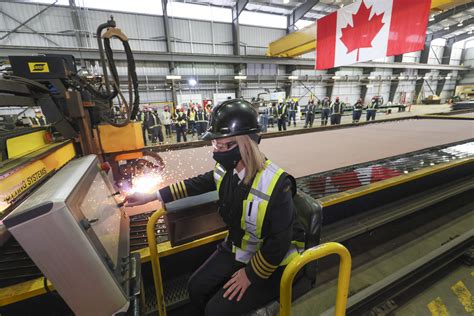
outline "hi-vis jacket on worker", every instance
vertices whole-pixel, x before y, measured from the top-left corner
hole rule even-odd
[[[295,180],[274,162],[266,160],[264,168],[258,172],[249,185],[244,184],[235,170],[228,171],[217,162],[214,169],[204,174],[171,185],[160,190],[159,195],[165,203],[179,199],[212,191],[217,190],[219,195],[219,212],[228,226],[229,232],[226,238],[226,243],[235,255],[235,260],[247,264],[245,271],[251,283],[262,281],[269,278],[278,267],[289,263],[292,258],[304,250],[304,231],[301,225],[297,222],[293,199],[296,189]],[[249,117],[241,120],[243,122],[255,121],[254,134],[250,135],[258,143],[256,113],[249,113]],[[211,126],[203,138],[220,128],[213,123],[211,117]],[[243,106],[247,106],[245,101],[241,101]],[[248,105],[249,111],[255,111]],[[223,125],[231,126],[224,121]],[[233,118],[231,112],[228,117]],[[223,120],[223,114],[219,119]],[[223,135],[226,137],[234,135]]]

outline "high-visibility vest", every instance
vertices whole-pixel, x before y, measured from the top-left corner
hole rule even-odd
[[[255,177],[247,197],[243,202],[243,208],[241,218],[241,228],[244,232],[240,245],[233,245],[232,250],[237,261],[247,264],[263,244],[262,231],[263,224],[269,201],[278,180],[285,171],[280,168],[269,160],[267,160],[263,169],[258,172]],[[281,266],[286,265],[296,256],[304,251],[304,242],[292,241],[289,250],[279,265]],[[214,178],[218,192],[219,192],[222,180],[226,172],[222,165],[216,164],[214,171]]]

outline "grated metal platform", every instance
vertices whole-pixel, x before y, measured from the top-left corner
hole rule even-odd
[[[298,188],[316,199],[370,184],[404,174],[408,174],[427,167],[432,166],[451,161],[459,160],[465,158],[474,157],[474,142],[467,142],[454,145],[432,148],[406,155],[376,161],[338,169],[327,172],[319,173],[296,179]]]

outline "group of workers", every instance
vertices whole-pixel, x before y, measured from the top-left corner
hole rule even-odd
[[[202,135],[207,129],[209,113],[212,109],[212,101],[206,101],[204,106],[197,103],[182,104],[175,109],[173,114],[169,107],[165,106],[162,112],[159,113],[157,109],[145,104],[142,109],[138,112],[137,121],[141,121],[144,140],[145,144],[161,144],[164,142],[163,127],[167,138],[171,138],[173,128],[176,133],[176,140],[179,144],[181,141],[188,142],[187,134],[191,134],[192,137]]]
[[[304,128],[312,127],[315,119],[317,110],[321,113],[321,126],[326,126],[329,121],[331,125],[337,125],[341,124],[341,119],[346,109],[346,104],[337,97],[332,102],[328,96],[323,99],[319,99],[315,102],[312,98],[308,103],[304,112],[305,118]],[[276,122],[279,131],[286,131],[287,126],[291,126],[292,122],[296,128],[296,115],[298,111],[298,101],[290,99],[285,102],[273,103],[271,107],[265,108],[260,115],[260,123],[262,126],[262,131],[266,132],[268,127],[274,127]],[[364,105],[362,99],[359,99],[353,106],[352,119],[352,123],[358,123],[362,115],[362,111],[366,108],[366,121],[375,120],[377,109],[382,105],[383,99],[375,95],[367,105]]]

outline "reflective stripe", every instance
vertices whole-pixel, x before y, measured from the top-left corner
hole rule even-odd
[[[216,184],[217,192],[219,192],[220,186],[222,182],[222,180],[226,172],[224,168],[220,165],[217,163],[216,163],[213,174],[214,176],[214,180]]]
[[[265,193],[262,192],[252,188],[250,189],[250,193],[260,198],[261,199],[268,201],[270,200],[270,196]]]

